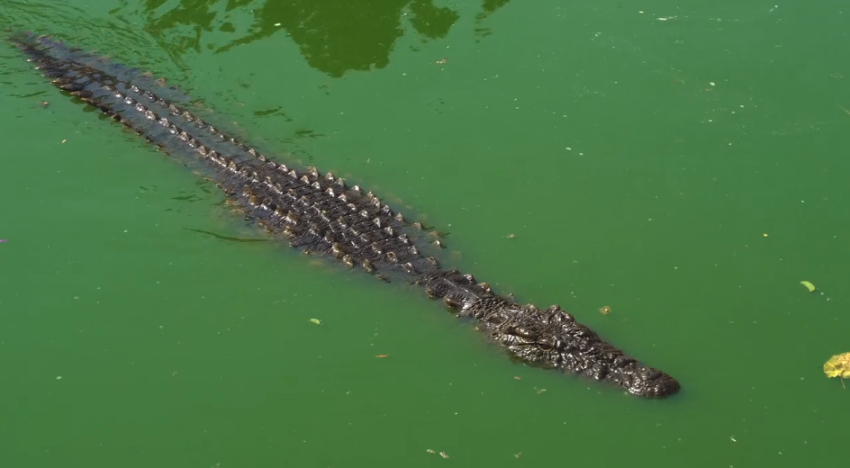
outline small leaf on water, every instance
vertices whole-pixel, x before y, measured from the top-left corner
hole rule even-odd
[[[322,324],[321,320],[315,318],[311,318],[309,321],[314,324],[318,325],[322,325]]]
[[[816,290],[816,286],[812,283],[804,280],[805,281],[800,281],[800,285],[801,284],[805,287],[806,287],[809,292],[813,292]]]

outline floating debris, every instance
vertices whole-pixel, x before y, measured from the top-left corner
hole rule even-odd
[[[611,312],[612,311],[611,307],[608,306],[604,306],[599,309],[599,312],[604,315],[609,315]]]
[[[6,239],[0,239],[0,243],[4,243],[9,241]]]
[[[812,283],[804,280],[805,281],[800,281],[800,284],[807,288],[808,292],[813,292],[816,290],[816,286]]]
[[[223,240],[227,241],[240,242],[268,242],[272,239],[250,238],[241,238],[229,236],[222,235],[209,231],[197,229],[188,228],[184,228],[184,230],[204,234]]]
[[[436,452],[434,450],[430,449],[426,449],[426,452],[430,454],[436,454]]]
[[[311,318],[309,321],[314,324],[317,325],[322,325],[322,324],[321,320],[315,318]]]
[[[845,388],[844,379],[846,378],[850,379],[850,352],[832,356],[823,366],[826,376],[830,378],[838,377],[841,379],[842,387]]]
[[[375,356],[377,358],[387,358],[390,356],[386,354],[380,354]]]
[[[450,458],[448,454],[445,452],[443,451],[439,452],[439,453],[442,458],[446,459]]]

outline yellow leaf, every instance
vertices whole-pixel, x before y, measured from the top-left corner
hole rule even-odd
[[[824,371],[826,376],[831,378],[838,377],[850,379],[850,352],[832,356],[824,365]]]
[[[803,280],[805,281],[800,281],[800,285],[801,284],[807,288],[809,292],[814,292],[816,289],[815,285],[813,283]]]

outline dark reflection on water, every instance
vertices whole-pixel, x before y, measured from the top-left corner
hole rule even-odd
[[[142,11],[132,14],[141,14],[145,17],[144,30],[157,39],[175,59],[189,51],[200,51],[204,32],[220,31],[234,37],[223,44],[205,46],[219,53],[282,32],[296,43],[309,65],[333,77],[340,77],[347,71],[383,68],[389,63],[389,56],[398,39],[405,33],[404,21],[425,40],[445,37],[460,17],[458,12],[449,7],[435,5],[435,0],[204,0],[182,0],[175,6],[168,0],[145,0]],[[476,16],[479,22],[509,2],[511,0],[483,0],[480,13]],[[140,7],[135,2],[126,2],[125,7],[113,11],[114,15],[125,15]],[[236,26],[243,18],[252,18],[251,26],[246,27]]]
[[[404,34],[413,35],[422,42],[444,37],[460,24],[461,12],[453,3],[442,0],[114,0],[101,0],[107,5],[104,9],[87,8],[75,0],[0,0],[0,30],[30,30],[40,34],[53,34],[58,39],[88,51],[102,54],[160,76],[164,76],[190,94],[194,85],[203,80],[189,65],[194,55],[202,51],[222,52],[279,33],[296,44],[310,66],[332,77],[340,77],[350,71],[378,69],[388,65],[390,54]],[[462,13],[476,15],[467,24],[480,37],[490,33],[483,23],[492,14],[508,4],[511,0],[476,0]],[[299,158],[310,164],[312,157],[298,149],[298,140],[323,136],[310,130],[287,127],[278,131],[292,134],[278,143],[286,143]],[[215,112],[194,101],[189,108],[237,137],[244,137],[243,131],[229,119],[215,118]],[[24,73],[36,76],[18,54],[0,55],[0,73]],[[274,116],[284,123],[293,123],[293,118],[280,106],[254,110],[254,118]],[[44,92],[40,81],[33,80],[40,88],[19,92],[26,98],[38,97]],[[230,96],[215,95],[216,108],[223,109],[235,99]],[[257,147],[273,146],[253,135],[251,140]],[[207,89],[205,98],[210,99],[214,96]],[[276,57],[270,55],[269,60],[272,64]],[[85,108],[90,112],[98,112],[93,108]]]
[[[89,50],[96,49],[121,56],[123,50],[134,50],[133,64],[184,82],[189,69],[185,61],[188,54],[206,49],[218,53],[282,32],[296,44],[310,66],[332,77],[340,77],[349,71],[379,69],[388,65],[390,53],[404,34],[413,32],[423,41],[445,37],[461,18],[460,13],[450,6],[439,6],[439,0],[118,0],[114,9],[98,14],[72,1],[48,0],[2,0],[0,11],[0,27],[4,30],[31,30],[43,34],[57,34],[64,40]],[[511,0],[480,0],[473,30],[481,38],[492,32],[482,24],[493,13],[508,4]]]

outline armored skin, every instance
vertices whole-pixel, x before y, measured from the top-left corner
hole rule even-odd
[[[418,223],[409,223],[374,194],[314,168],[291,167],[264,155],[252,147],[229,136],[187,110],[189,97],[140,71],[67,46],[49,37],[25,33],[12,36],[11,41],[59,88],[75,95],[136,132],[163,152],[215,182],[235,208],[267,230],[273,238],[287,241],[293,247],[338,259],[341,263],[388,281],[401,281],[420,286],[430,297],[438,299],[460,316],[474,320],[482,331],[517,360],[537,366],[559,370],[618,385],[634,395],[646,397],[667,397],[679,391],[680,384],[666,373],[647,367],[607,342],[557,305],[544,309],[517,303],[494,292],[488,285],[454,269],[443,269],[435,257],[440,244],[429,242]]]

